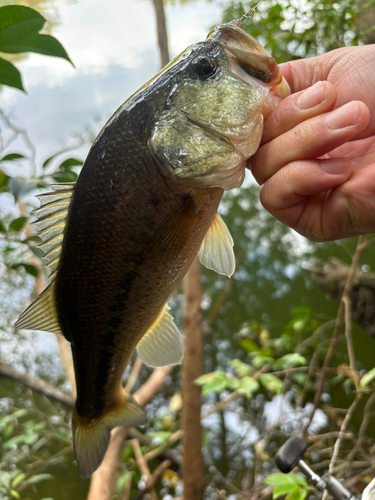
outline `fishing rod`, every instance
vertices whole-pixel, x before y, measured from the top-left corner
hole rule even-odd
[[[297,466],[300,470],[315,487],[320,492],[327,490],[335,500],[360,500],[356,496],[351,493],[341,482],[329,474],[326,474],[321,477],[314,472],[302,459],[307,448],[307,444],[298,437],[292,437],[277,451],[275,458],[275,462],[280,471],[284,473],[289,473]],[[362,500],[375,500],[375,478],[365,489],[362,495]]]

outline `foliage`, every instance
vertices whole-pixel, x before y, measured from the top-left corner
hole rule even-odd
[[[251,19],[246,26],[246,30],[253,36],[261,41],[267,50],[271,52],[278,63],[301,58],[315,56],[345,46],[357,45],[363,41],[362,35],[356,28],[359,19],[366,15],[367,10],[375,6],[375,0],[364,2],[359,1],[343,0],[333,3],[328,0],[311,1],[287,0],[264,0],[257,8]],[[253,4],[234,0],[227,5],[222,20],[228,22],[242,17]]]
[[[273,493],[272,497],[274,500],[282,496],[285,496],[285,500],[304,500],[308,493],[308,484],[304,478],[298,475],[293,473],[285,474],[276,473],[268,476],[264,481],[265,484],[274,486]]]
[[[0,52],[11,54],[15,54],[27,52],[32,52],[62,58],[71,61],[63,46],[53,37],[49,35],[39,33],[46,21],[43,16],[33,9],[24,6],[12,5],[0,6]],[[10,62],[3,58],[0,58],[0,84],[24,90],[21,74],[17,68]]]

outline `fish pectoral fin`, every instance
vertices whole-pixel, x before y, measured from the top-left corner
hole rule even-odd
[[[218,213],[216,213],[198,253],[198,257],[201,263],[207,268],[215,271],[218,273],[231,277],[235,270],[235,258],[233,250],[233,239],[226,225]]]
[[[73,437],[74,451],[77,462],[78,469],[83,477],[89,477],[100,465],[105,455],[110,439],[110,433],[113,428],[119,425],[129,427],[139,425],[143,425],[147,421],[145,413],[133,397],[123,391],[123,395],[124,401],[118,409],[109,412],[97,419],[87,419],[80,417],[75,408],[72,421],[73,427]]]
[[[58,321],[54,295],[54,282],[52,282],[40,295],[21,315],[15,324],[15,327],[21,329],[38,330],[50,332],[57,334],[62,334]]]
[[[181,335],[173,320],[173,318],[169,311],[169,307],[167,303],[163,308],[159,315],[150,328],[138,344],[136,349],[138,355],[143,362],[149,366],[156,367],[177,364],[181,362],[183,354],[182,339]]]

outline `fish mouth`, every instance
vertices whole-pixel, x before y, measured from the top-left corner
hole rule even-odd
[[[252,79],[256,79],[260,84],[269,87],[270,92],[280,98],[284,98],[290,94],[290,89],[279,68],[275,61],[259,43],[256,39],[244,31],[242,21],[236,20],[230,23],[221,25],[215,28],[209,33],[207,38],[215,39],[222,45],[227,54],[229,66],[228,70],[242,79],[248,81],[248,78],[244,77],[246,75]]]

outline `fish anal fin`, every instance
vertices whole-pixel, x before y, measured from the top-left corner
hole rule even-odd
[[[100,465],[105,455],[110,439],[110,433],[113,428],[120,425],[127,427],[146,424],[146,416],[144,411],[138,404],[133,397],[123,391],[123,401],[120,407],[105,414],[101,417],[97,419],[87,419],[80,416],[75,408],[72,421],[73,427],[73,438],[74,450],[78,468],[83,477],[89,477]]]
[[[206,268],[211,269],[221,274],[231,277],[235,270],[235,258],[233,250],[233,240],[227,227],[218,213],[216,213],[199,251],[198,256],[199,260]]]
[[[21,315],[15,324],[16,328],[23,329],[47,331],[57,334],[62,334],[59,324],[56,309],[54,291],[54,283],[51,283],[39,296]]]
[[[143,362],[149,366],[156,367],[177,364],[181,362],[183,354],[182,341],[181,335],[170,313],[168,303],[163,308],[159,315],[150,328],[137,345],[137,353]]]

